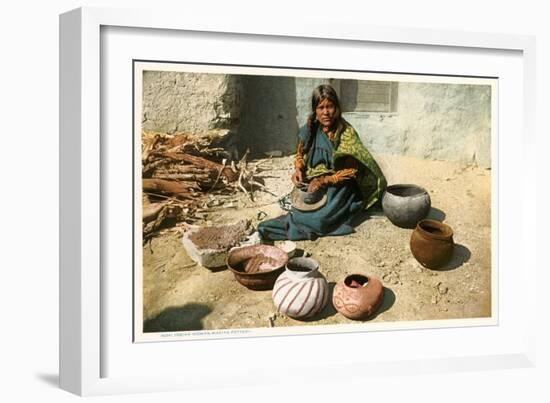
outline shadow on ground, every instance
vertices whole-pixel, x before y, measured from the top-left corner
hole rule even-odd
[[[437,270],[442,271],[448,271],[453,270],[458,268],[468,261],[471,257],[471,253],[469,249],[463,245],[459,244],[455,244],[454,247],[453,254],[450,261],[445,265],[441,268]]]
[[[381,207],[377,206],[372,207],[366,211],[363,211],[359,213],[353,218],[351,222],[351,226],[355,228],[364,222],[372,218],[385,218],[385,215]]]
[[[55,387],[59,387],[59,378],[58,374],[49,374],[39,373],[41,374],[36,374],[36,378],[40,380],[46,384]]]
[[[379,315],[389,310],[394,304],[396,300],[396,296],[394,292],[390,289],[386,287],[383,287],[384,294],[383,295],[383,299],[378,309],[373,316],[369,317],[368,320],[370,320],[374,319]]]
[[[203,304],[190,303],[179,307],[171,307],[166,309],[154,318],[145,321],[143,327],[144,333],[153,332],[178,331],[201,330],[203,329],[203,325],[202,321],[204,317],[208,315],[212,310],[211,308]]]
[[[445,220],[446,216],[446,214],[441,210],[437,208],[431,207],[431,208],[428,214],[425,218],[428,219],[436,220],[437,221],[442,222]]]

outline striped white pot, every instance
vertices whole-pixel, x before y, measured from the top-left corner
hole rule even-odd
[[[313,316],[322,310],[325,306],[329,299],[328,284],[326,280],[318,270],[319,265],[316,261],[310,258],[300,257],[289,259],[286,266],[286,270],[280,275],[275,283],[272,293],[273,301],[279,312],[295,319],[304,319]]]

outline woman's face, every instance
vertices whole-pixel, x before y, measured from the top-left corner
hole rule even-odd
[[[316,117],[322,126],[330,128],[334,124],[336,112],[335,104],[327,98],[324,98],[316,107]]]

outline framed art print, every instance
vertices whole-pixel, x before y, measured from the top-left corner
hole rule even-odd
[[[516,169],[516,160],[529,154],[532,144],[533,43],[531,37],[438,31],[390,30],[346,24],[327,32],[314,21],[283,25],[250,23],[238,28],[223,20],[193,19],[182,22],[168,13],[81,8],[61,16],[61,387],[79,394],[100,394],[262,383],[306,373],[340,376],[417,371],[532,366],[532,320],[526,313],[534,302],[525,285],[536,267],[526,235],[528,228],[529,180]],[[336,354],[344,345],[351,352],[363,351],[366,344],[380,346],[366,354]],[[206,357],[217,357],[214,369]]]

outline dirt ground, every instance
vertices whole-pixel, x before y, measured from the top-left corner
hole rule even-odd
[[[376,156],[390,184],[401,183],[414,183],[427,189],[431,197],[433,207],[428,217],[444,221],[454,229],[455,251],[451,262],[441,270],[424,269],[413,257],[409,248],[410,230],[396,227],[380,212],[359,218],[355,234],[339,237],[324,237],[314,241],[298,241],[297,246],[319,262],[321,272],[329,283],[330,290],[349,273],[362,273],[378,277],[384,285],[384,300],[376,315],[368,320],[375,322],[411,320],[477,318],[491,316],[491,170],[452,162],[423,160],[398,156]],[[252,291],[239,284],[229,270],[212,271],[196,264],[187,255],[181,243],[182,227],[164,231],[143,247],[143,285],[144,332],[247,328],[336,324],[354,322],[337,313],[330,302],[314,319],[303,322],[277,314],[271,299],[271,291]],[[292,157],[274,158],[264,165],[263,180],[271,194],[259,191],[254,191],[255,201],[251,202],[244,193],[223,199],[211,200],[212,212],[202,215],[198,224],[212,224],[233,222],[241,218],[250,218],[253,224],[283,214],[276,200],[291,190]]]

